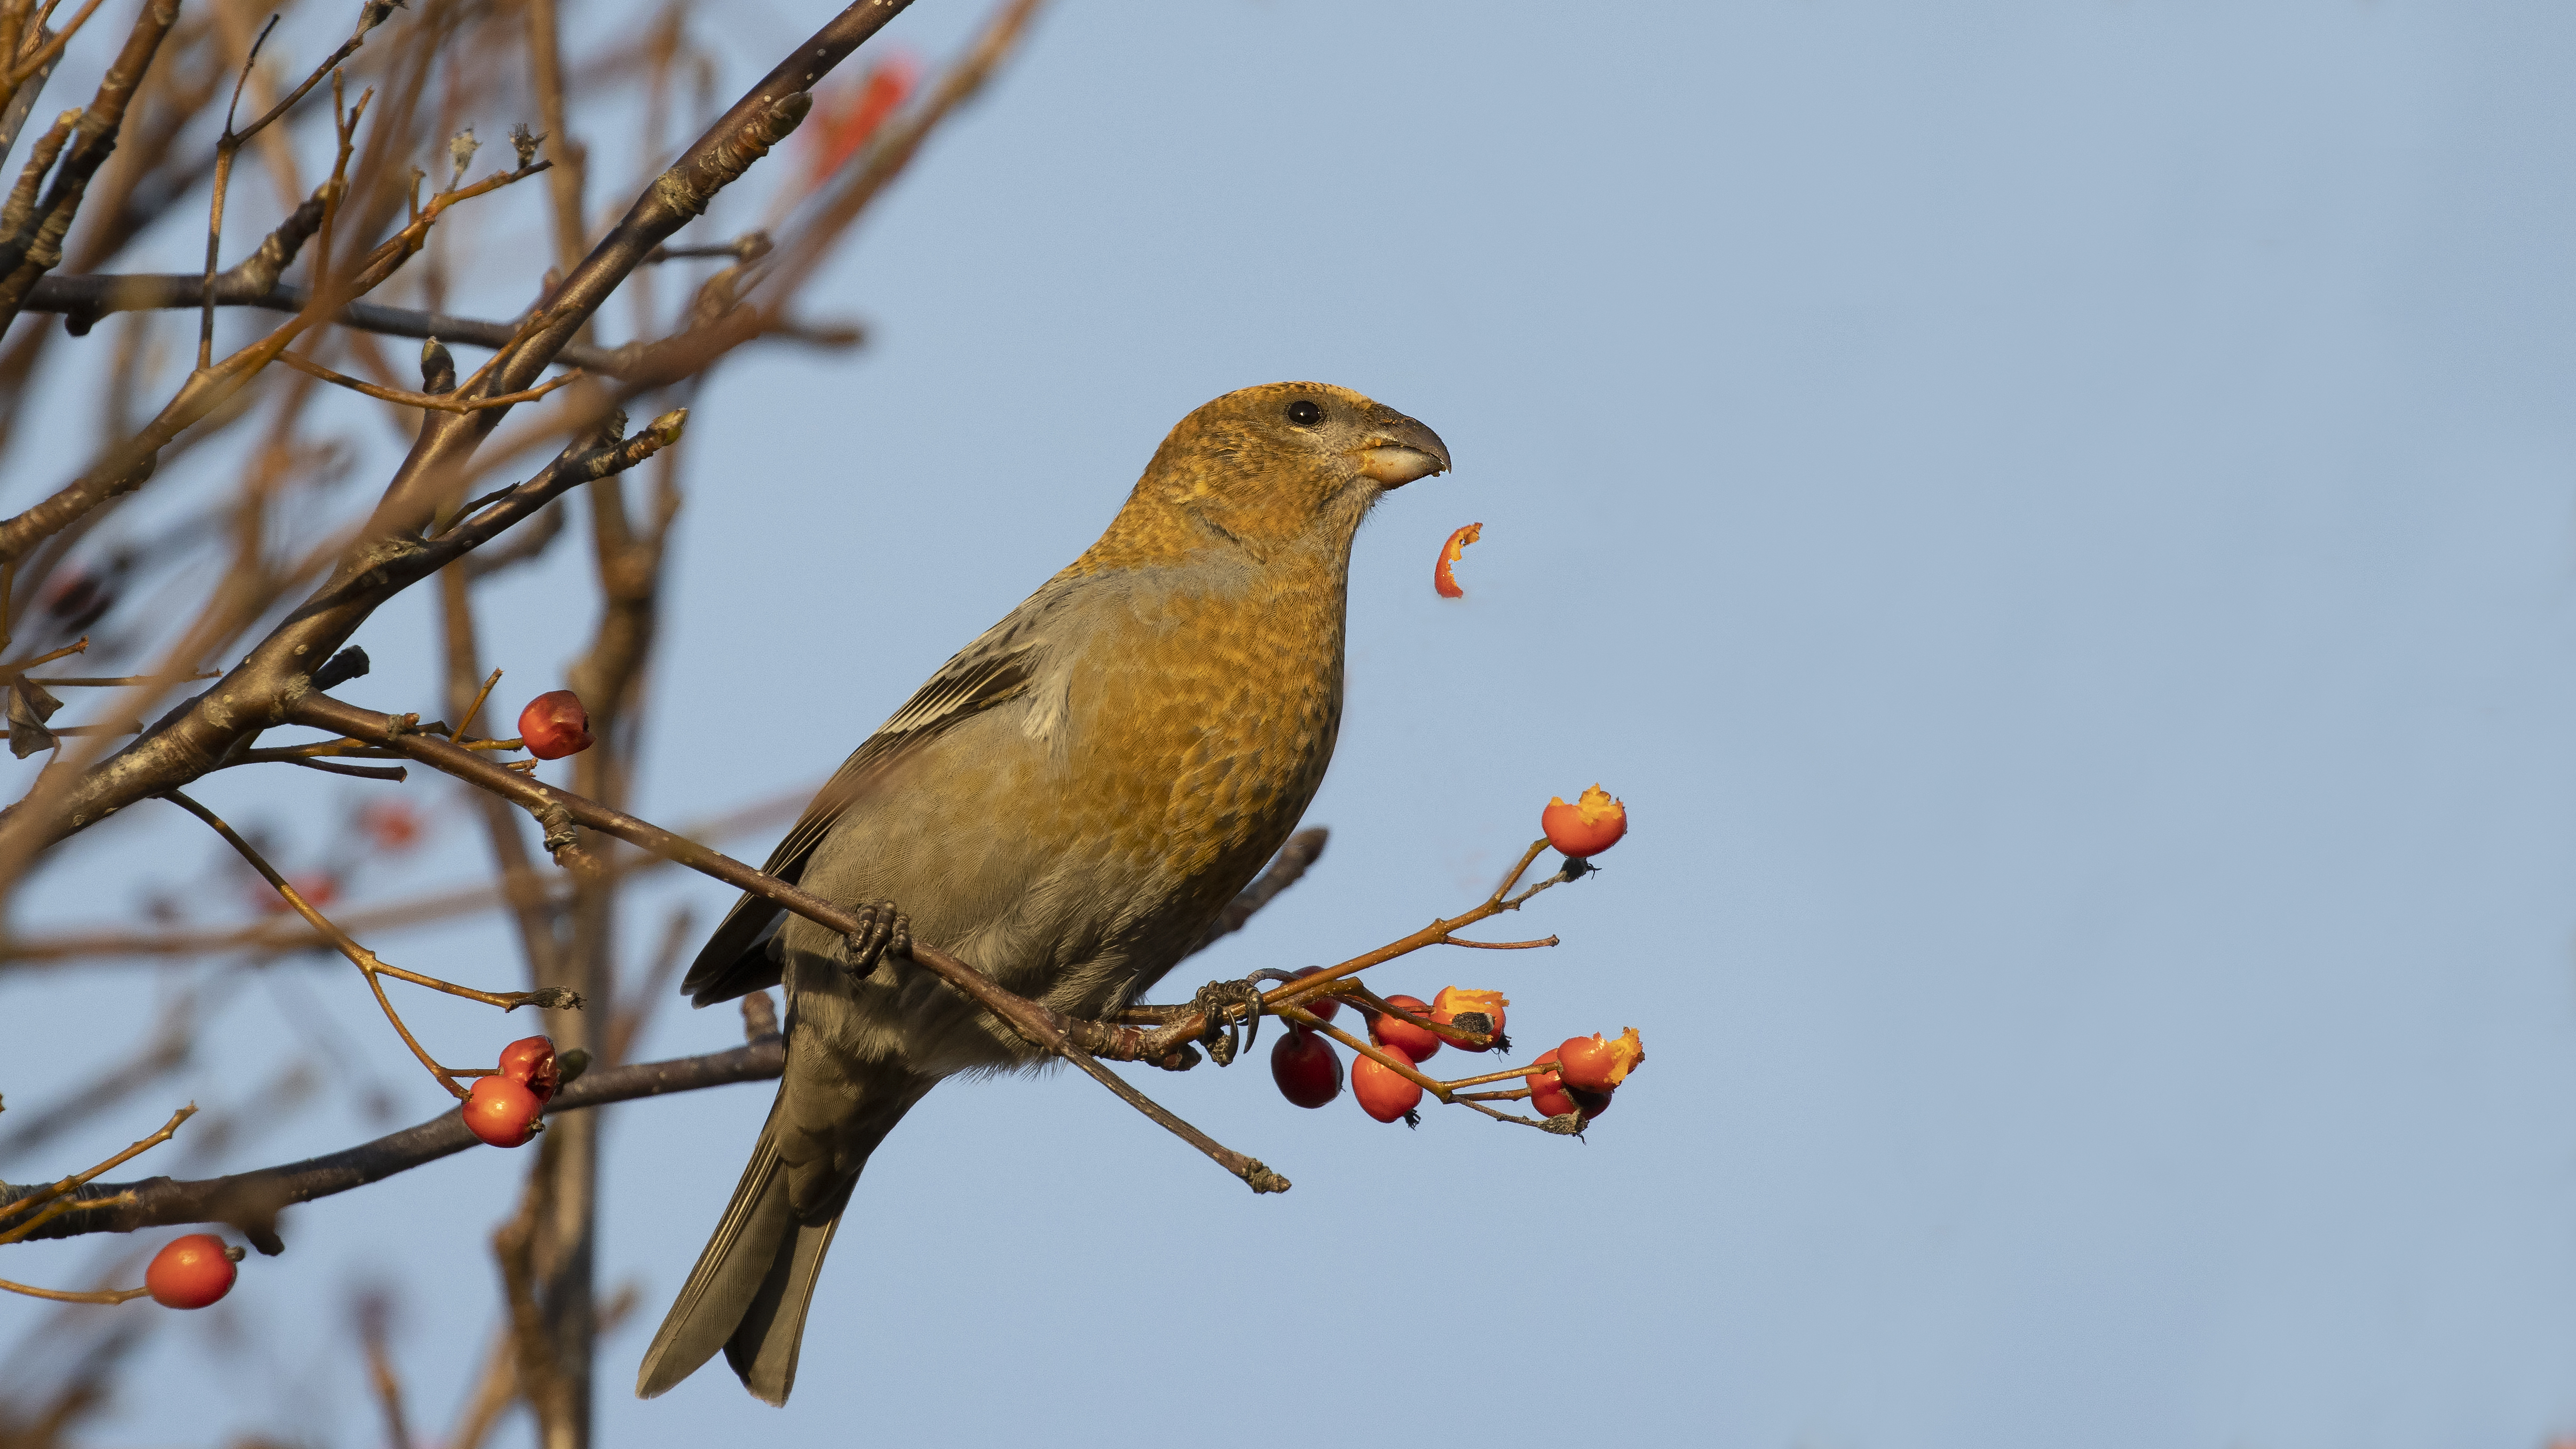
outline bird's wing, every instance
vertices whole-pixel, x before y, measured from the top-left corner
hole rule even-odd
[[[764,873],[798,883],[811,855],[854,802],[906,755],[960,722],[1028,692],[1038,674],[1045,642],[1038,626],[1043,613],[1024,607],[942,666],[901,709],[847,758],[763,865]],[[767,938],[783,908],[746,892],[721,922],[694,961],[681,987],[697,1006],[710,1005],[779,983],[781,966],[767,952]]]

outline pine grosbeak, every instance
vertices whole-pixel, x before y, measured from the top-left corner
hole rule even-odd
[[[1444,443],[1426,426],[1341,387],[1289,382],[1238,390],[1196,409],[1169,434],[1110,527],[1083,555],[946,664],[842,765],[765,867],[836,903],[870,907],[871,935],[851,941],[746,894],[697,957],[683,987],[701,1007],[784,981],[787,997],[785,1070],[772,1110],[729,1206],[642,1362],[639,1394],[665,1392],[721,1348],[749,1390],[776,1405],[792,1388],[802,1327],[823,1257],[869,1153],[913,1104],[950,1074],[1037,1065],[1035,1048],[906,957],[911,935],[947,948],[1015,991],[1072,1016],[1094,1018],[1122,1009],[1169,971],[1291,832],[1320,784],[1334,747],[1342,708],[1347,571],[1356,527],[1385,491],[1450,466]]]

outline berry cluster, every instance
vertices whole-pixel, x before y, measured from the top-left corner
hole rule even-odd
[[[479,1077],[460,1111],[467,1126],[483,1143],[510,1149],[527,1143],[542,1129],[542,1110],[564,1081],[563,1067],[548,1036],[535,1036],[511,1043],[501,1054],[496,1072]]]
[[[1375,998],[1350,979],[1352,1002],[1367,1019],[1369,1043],[1387,1058],[1362,1053],[1351,1064],[1348,1080],[1354,1099],[1376,1121],[1418,1123],[1425,1083],[1390,1061],[1418,1068],[1447,1045],[1466,1052],[1510,1051],[1504,1031],[1509,1000],[1499,991],[1446,986],[1429,1003],[1407,994]],[[1484,1094],[1475,1099],[1524,1097],[1549,1119],[1572,1117],[1577,1128],[1606,1111],[1616,1087],[1645,1059],[1638,1031],[1631,1027],[1615,1039],[1575,1037],[1541,1055],[1522,1078],[1522,1090]],[[1335,1017],[1343,1001],[1326,994],[1303,1002],[1316,1024],[1295,1021],[1271,1053],[1273,1080],[1286,1099],[1299,1107],[1320,1108],[1340,1096],[1345,1080],[1342,1059],[1319,1027]],[[1589,858],[1617,843],[1628,827],[1624,805],[1595,783],[1572,804],[1555,797],[1541,814],[1546,842],[1566,856],[1565,879],[1589,873]],[[1438,1084],[1443,1092],[1510,1078],[1517,1074],[1505,1070]],[[1287,976],[1290,985],[1317,972],[1310,966]]]

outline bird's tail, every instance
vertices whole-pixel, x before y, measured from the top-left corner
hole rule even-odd
[[[770,1404],[784,1406],[793,1385],[803,1327],[819,1270],[858,1177],[855,1171],[815,1210],[801,1217],[791,1208],[788,1165],[780,1158],[775,1107],[728,1206],[643,1359],[636,1386],[639,1397],[655,1397],[677,1385],[721,1349],[749,1392]]]

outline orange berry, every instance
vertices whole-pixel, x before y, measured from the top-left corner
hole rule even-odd
[[[1641,1039],[1633,1026],[1616,1039],[1606,1040],[1599,1034],[1570,1038],[1558,1048],[1561,1062],[1560,1079],[1568,1089],[1605,1093],[1613,1090],[1644,1060]]]
[[[586,711],[575,693],[569,690],[554,690],[536,697],[523,709],[517,724],[526,751],[539,759],[550,760],[580,753],[593,743]]]
[[[1613,798],[1596,782],[1571,805],[1561,797],[1553,797],[1542,813],[1541,827],[1551,846],[1571,858],[1587,858],[1611,847],[1623,837],[1628,826],[1623,802]]]
[[[466,1125],[481,1141],[497,1147],[514,1148],[530,1141],[540,1129],[541,1101],[528,1087],[506,1076],[496,1075],[478,1078],[461,1110]]]
[[[1392,1122],[1402,1117],[1410,1124],[1419,1123],[1415,1110],[1424,1095],[1423,1087],[1371,1057],[1362,1056],[1354,1060],[1351,1071],[1352,1094],[1369,1116],[1381,1122]]]
[[[1374,1043],[1391,1051],[1400,1052],[1417,1064],[1437,1053],[1443,1040],[1428,1028],[1380,1012],[1370,1018],[1370,1036]],[[1388,1005],[1421,1017],[1428,1017],[1432,1014],[1429,1005],[1417,998],[1399,995],[1385,998]]]
[[[1274,1047],[1270,1063],[1275,1083],[1288,1101],[1303,1108],[1320,1108],[1341,1094],[1344,1080],[1342,1065],[1330,1042],[1310,1031],[1292,1028]]]
[[[1444,988],[1435,996],[1430,1014],[1433,1020],[1444,1025],[1458,1024],[1464,1029],[1478,1029],[1473,1022],[1457,1023],[1458,1016],[1481,1014],[1488,1019],[1481,1029],[1492,1038],[1486,1046],[1471,1046],[1454,1040],[1446,1043],[1465,1051],[1482,1052],[1509,1045],[1503,1033],[1508,1000],[1501,992],[1452,986]]]
[[[146,1269],[145,1285],[152,1300],[168,1308],[193,1309],[207,1307],[224,1297],[236,1281],[239,1249],[229,1247],[215,1235],[199,1233],[179,1237],[160,1248]]]
[[[498,1062],[501,1075],[526,1087],[541,1103],[550,1100],[560,1085],[560,1070],[555,1050],[550,1038],[540,1035],[516,1041],[503,1049]]]

